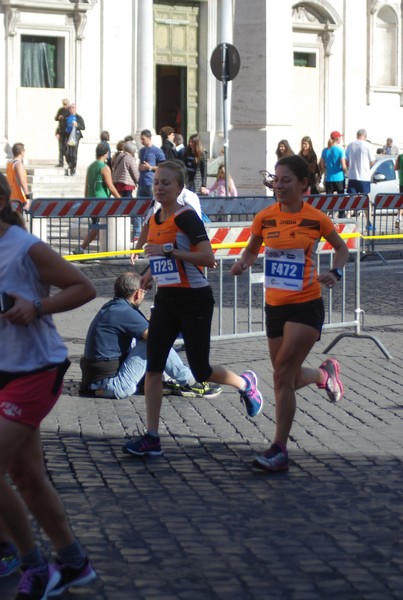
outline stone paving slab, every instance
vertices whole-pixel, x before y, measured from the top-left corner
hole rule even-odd
[[[64,501],[77,536],[88,551],[99,578],[92,586],[64,594],[65,599],[106,600],[375,600],[401,599],[403,586],[403,462],[402,342],[403,320],[401,309],[403,264],[397,262],[390,266],[364,265],[362,273],[362,299],[369,331],[380,338],[395,359],[388,362],[372,341],[345,338],[331,352],[340,360],[346,393],[344,400],[334,406],[317,387],[304,388],[298,395],[298,408],[289,446],[291,462],[289,473],[272,475],[252,470],[253,456],[270,444],[274,429],[272,371],[268,361],[267,342],[263,338],[212,343],[212,362],[220,362],[239,372],[246,367],[256,370],[267,403],[259,418],[248,419],[236,393],[229,388],[216,400],[166,398],[163,403],[161,433],[165,456],[159,459],[137,460],[120,452],[123,441],[145,423],[144,397],[138,396],[120,401],[78,398],[79,360],[89,322],[100,305],[108,299],[115,276],[123,267],[85,266],[100,294],[90,305],[55,318],[59,328],[67,342],[73,363],[67,375],[64,393],[42,428],[47,469]],[[318,365],[323,359],[323,351],[337,333],[326,332],[309,357],[308,365]],[[0,599],[11,600],[18,577],[0,581]],[[38,532],[46,549],[48,541]]]

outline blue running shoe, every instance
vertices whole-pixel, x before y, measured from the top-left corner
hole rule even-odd
[[[53,597],[61,595],[66,590],[72,587],[84,586],[92,581],[96,578],[96,574],[89,562],[88,558],[86,558],[84,563],[81,567],[77,568],[64,564],[57,560],[54,564],[50,566],[50,573],[48,597]]]
[[[21,567],[21,563],[19,557],[18,557],[16,549],[13,545],[4,543],[0,545],[0,578],[6,577],[12,574]]]
[[[330,358],[322,363],[319,368],[327,375],[325,382],[321,384],[317,384],[318,389],[325,389],[329,399],[332,402],[337,402],[342,399],[344,390],[343,385],[340,378],[340,366],[337,360]]]
[[[269,449],[262,454],[256,457],[252,465],[258,468],[272,472],[286,471],[289,467],[288,460],[288,454],[287,450],[283,450],[276,444],[272,444]]]
[[[160,438],[156,436],[153,436],[147,433],[135,441],[129,442],[122,447],[122,451],[127,454],[138,457],[149,456],[161,456],[163,453],[161,449]]]
[[[246,389],[242,391],[240,389],[239,391],[241,398],[241,402],[244,402],[247,410],[248,416],[253,417],[257,416],[261,411],[263,407],[263,398],[261,393],[257,388],[257,384],[258,382],[256,374],[251,370],[247,370],[247,371],[241,374],[241,376],[245,381],[247,385]]]

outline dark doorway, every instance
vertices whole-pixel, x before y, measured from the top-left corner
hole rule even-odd
[[[156,78],[156,132],[158,133],[161,127],[168,125],[172,126],[176,132],[181,133],[186,140],[187,136],[186,107],[187,106],[186,85],[186,67],[178,67],[167,65],[157,65]]]

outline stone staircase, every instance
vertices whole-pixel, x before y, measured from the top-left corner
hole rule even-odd
[[[73,177],[65,175],[65,169],[58,167],[48,161],[38,161],[33,164],[29,164],[26,168],[27,172],[29,188],[34,198],[75,198],[84,196],[86,167],[80,165],[77,169],[76,175]]]

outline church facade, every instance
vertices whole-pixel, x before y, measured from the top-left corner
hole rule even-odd
[[[318,155],[332,130],[342,131],[346,143],[354,139],[356,130],[365,127],[369,138],[376,146],[384,145],[386,137],[392,137],[396,145],[403,147],[403,134],[400,129],[403,113],[402,52],[402,2],[395,0],[313,0],[297,2],[290,0],[202,0],[198,1],[130,0],[0,0],[0,76],[3,83],[0,93],[0,147],[7,149],[0,154],[0,163],[4,166],[8,146],[20,140],[26,144],[28,161],[51,160],[57,157],[55,114],[65,96],[74,102],[86,125],[78,159],[84,165],[92,161],[101,130],[109,130],[113,145],[129,133],[136,137],[144,127],[157,133],[162,126],[170,124],[186,138],[198,130],[210,156],[217,155],[223,143],[223,116],[222,83],[213,76],[209,60],[217,45],[223,42],[233,44],[240,54],[240,71],[229,85],[227,105],[229,166],[240,193],[262,192],[258,170],[272,169],[277,141],[286,137],[295,152],[299,151],[301,136],[310,134]]]

